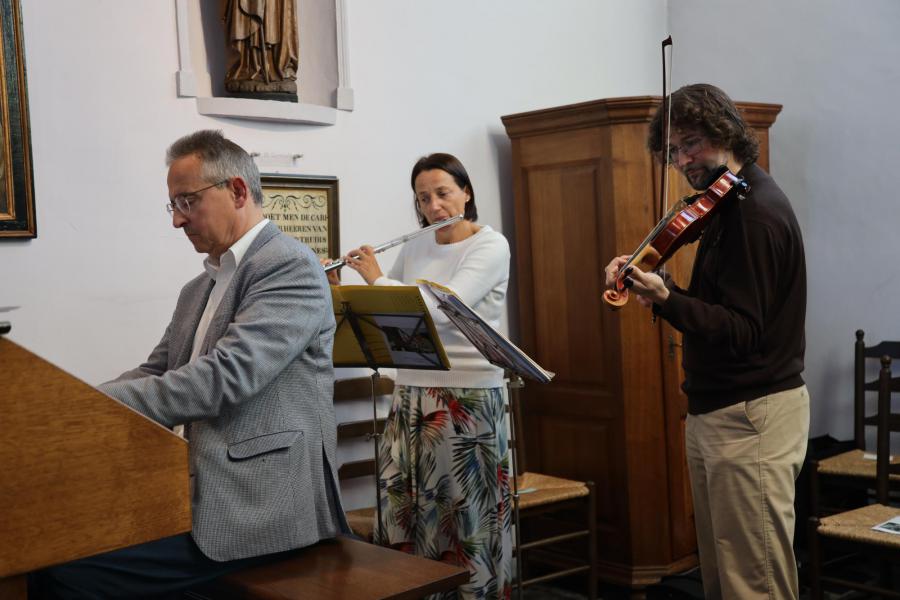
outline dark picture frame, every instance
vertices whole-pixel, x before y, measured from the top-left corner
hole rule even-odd
[[[317,176],[274,174],[261,174],[264,201],[263,208],[265,216],[276,224],[284,232],[307,245],[321,258],[337,258],[340,254],[338,208],[339,193],[338,178],[331,176]]]
[[[37,237],[27,93],[24,48],[21,20],[20,0],[0,0],[0,31],[2,54],[0,84],[0,149],[0,239],[13,238],[33,238]]]

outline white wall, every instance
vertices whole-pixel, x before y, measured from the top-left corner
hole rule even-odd
[[[900,38],[895,34],[900,23],[900,4],[894,0],[870,0],[852,3],[839,0],[759,0],[749,3],[737,0],[679,0],[669,2],[669,20],[675,48],[675,86],[701,81],[717,84],[738,100],[781,103],[785,106],[771,130],[771,171],[795,207],[805,239],[808,273],[806,379],[812,396],[812,436],[829,433],[844,440],[852,437],[852,375],[854,332],[862,327],[871,341],[900,338],[900,316],[896,310],[900,296],[900,273],[896,259],[900,246],[896,232],[900,220],[893,167],[900,162],[900,120],[897,115],[897,95],[900,91]]]
[[[198,116],[193,99],[176,98],[174,74],[177,70],[175,0],[22,0],[30,106],[38,239],[0,242],[0,307],[21,307],[0,316],[14,325],[9,337],[92,384],[104,381],[142,361],[164,331],[181,285],[201,270],[201,259],[163,211],[166,200],[164,150],[178,136],[202,128],[219,128],[250,151],[304,155],[300,168],[306,174],[336,175],[340,180],[340,235],[344,248],[384,241],[416,229],[407,177],[415,159],[428,152],[449,151],[463,159],[476,188],[480,220],[512,236],[509,144],[500,120],[501,115],[605,97],[656,93],[658,44],[666,29],[665,0],[458,1],[417,0],[348,0],[351,82],[355,91],[356,111],[339,114],[336,126],[277,125]]]

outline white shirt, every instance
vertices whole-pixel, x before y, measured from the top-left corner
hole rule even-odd
[[[218,264],[209,256],[204,260],[204,268],[215,283],[211,292],[195,333],[190,361],[194,361],[198,356],[209,325],[234,275],[236,270],[247,250],[261,230],[270,221],[265,218],[247,232],[224,253],[220,257]]]
[[[449,244],[438,244],[434,234],[427,234],[407,242],[387,276],[378,278],[373,285],[415,285],[415,279],[424,279],[438,283],[451,289],[469,306],[493,327],[498,328],[504,307],[509,276],[510,252],[507,241],[502,234],[485,225],[477,232],[464,240]],[[489,363],[437,306],[426,295],[425,300],[440,339],[451,363],[451,371],[410,370],[398,369],[396,380],[398,384],[429,387],[491,388],[503,386],[503,370]]]

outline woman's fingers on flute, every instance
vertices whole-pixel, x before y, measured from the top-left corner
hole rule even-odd
[[[359,248],[349,251],[347,255],[342,258],[346,261],[349,266],[352,263],[359,264],[367,261],[367,259],[374,257],[374,250],[372,246],[364,245]]]
[[[372,284],[383,275],[377,260],[373,246],[364,245],[348,254],[346,265],[359,273],[367,283]]]
[[[327,278],[331,285],[340,285],[340,279],[339,277],[340,267],[336,268],[326,272]],[[320,257],[320,264],[325,267],[335,262],[333,259]]]
[[[358,259],[362,252],[361,248],[356,248],[348,251],[346,255],[342,257],[344,260],[351,259]]]

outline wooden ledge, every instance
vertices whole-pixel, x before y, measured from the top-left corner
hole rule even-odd
[[[339,537],[299,551],[291,557],[278,562],[248,569],[224,577],[199,592],[217,600],[328,600],[333,599],[376,600],[414,600],[430,594],[453,590],[469,581],[469,572],[463,568],[411,555],[346,537]]]

